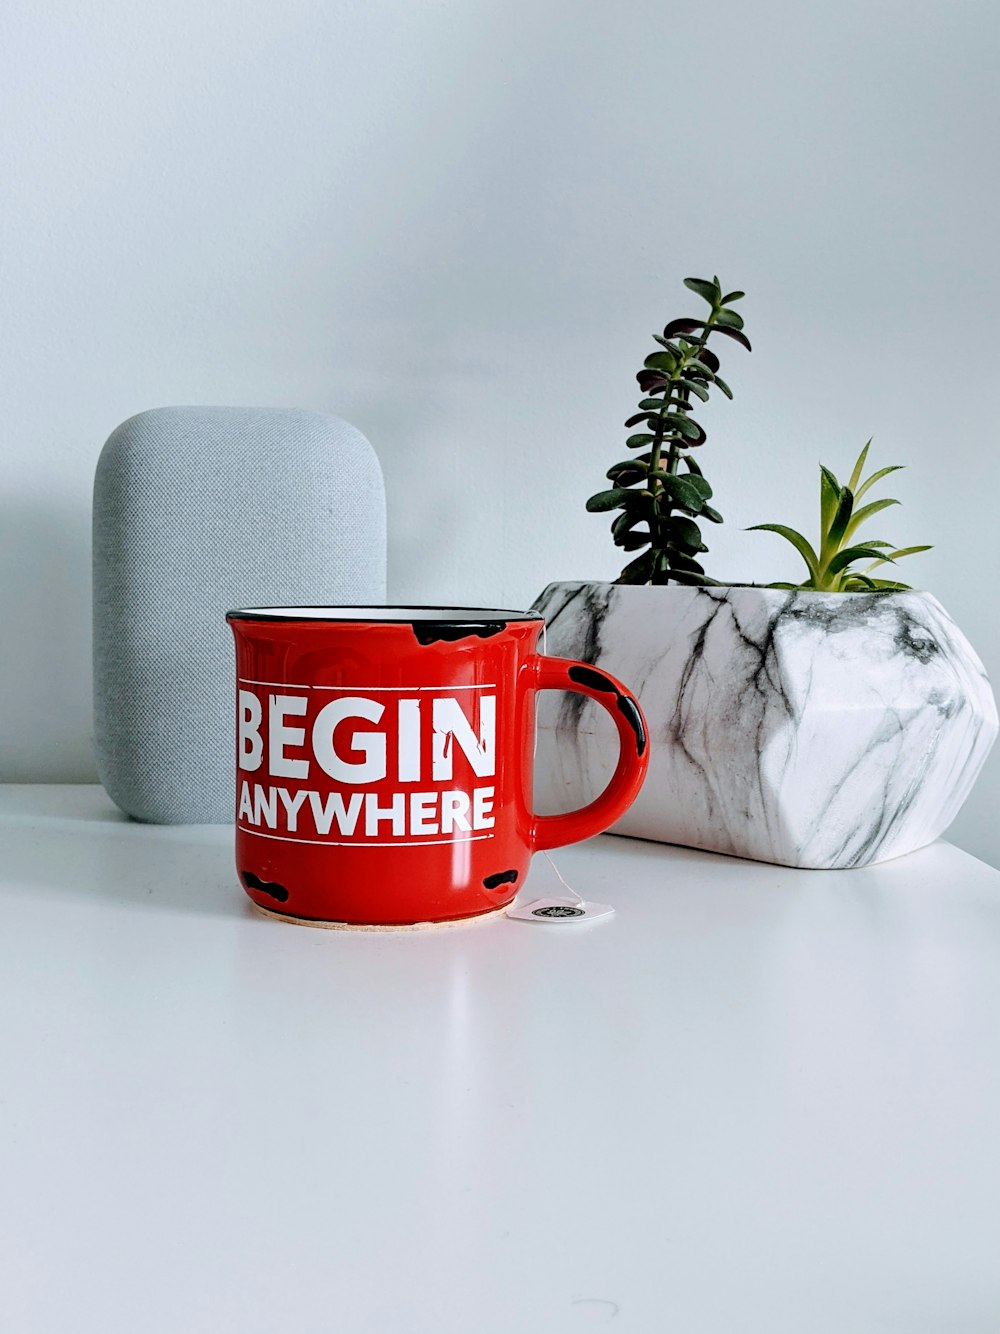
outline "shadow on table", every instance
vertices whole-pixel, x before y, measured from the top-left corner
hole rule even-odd
[[[153,910],[229,917],[254,916],[235,875],[231,826],[164,826],[140,823],[123,815],[97,786],[57,788],[24,786],[4,789],[0,807],[0,898],[18,896],[100,899],[126,906],[139,906]]]

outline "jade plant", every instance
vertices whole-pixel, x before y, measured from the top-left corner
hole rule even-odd
[[[713,491],[690,452],[705,443],[707,433],[691,414],[692,400],[707,401],[714,387],[731,400],[733,392],[719,374],[720,359],[706,344],[716,335],[733,339],[749,350],[751,345],[743,332],[743,319],[732,306],[745,295],[740,290],[724,293],[718,279],[685,278],[684,285],[709,305],[706,319],[680,318],[670,321],[654,338],[660,348],[649,355],[636,377],[643,395],[638,404],[639,411],[625,422],[626,428],[640,428],[624,442],[634,455],[613,465],[606,474],[613,487],[596,493],[586,503],[590,512],[620,511],[611,527],[615,544],[626,552],[640,552],[622,569],[618,584],[712,584],[697,557],[707,551],[698,519],[721,524],[723,516],[708,503]]]
[[[891,580],[873,577],[873,571],[907,556],[932,549],[926,545],[897,548],[890,542],[879,539],[856,539],[857,531],[878,513],[900,502],[891,498],[883,498],[858,506],[858,502],[885,476],[901,469],[901,465],[890,465],[863,477],[863,471],[871,443],[869,439],[857,460],[847,485],[843,486],[829,469],[821,465],[820,496],[820,541],[815,549],[800,532],[785,525],[771,523],[755,525],[747,531],[763,530],[777,533],[792,544],[805,561],[809,576],[799,584],[780,582],[768,586],[783,589],[811,589],[830,592],[905,591],[911,586]]]

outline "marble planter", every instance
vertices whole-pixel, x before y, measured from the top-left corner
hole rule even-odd
[[[603,583],[550,584],[534,604],[547,620],[547,652],[594,662],[626,682],[642,701],[651,732],[651,764],[643,792],[613,832],[796,867],[839,868],[868,865],[913,851],[943,834],[967,796],[998,732],[997,710],[982,662],[940,604],[928,593],[829,594],[757,588],[634,587]],[[618,748],[614,733],[581,696],[546,694],[540,698],[535,806],[543,812],[579,806],[608,781]]]

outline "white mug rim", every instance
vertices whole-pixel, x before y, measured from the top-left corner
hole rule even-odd
[[[376,623],[397,624],[488,625],[512,622],[543,622],[543,616],[538,612],[495,608],[404,605],[351,605],[298,604],[286,606],[249,607],[231,610],[225,614],[228,622],[244,621],[369,624]]]

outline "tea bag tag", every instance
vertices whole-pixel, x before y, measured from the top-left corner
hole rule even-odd
[[[591,921],[614,914],[614,908],[610,905],[587,901],[566,882],[548,853],[542,852],[556,876],[571,897],[544,897],[521,904],[512,904],[505,914],[512,919],[545,923],[562,923]]]
[[[610,905],[586,901],[580,898],[574,901],[567,898],[551,898],[545,897],[508,908],[506,915],[510,918],[532,922],[553,923],[562,923],[590,921],[615,914],[614,908]]]

